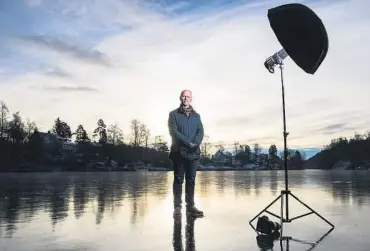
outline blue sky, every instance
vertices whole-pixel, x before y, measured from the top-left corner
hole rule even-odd
[[[268,9],[288,2],[284,1],[201,0],[193,1],[137,1],[121,0],[91,1],[4,0],[0,2],[0,36],[4,44],[0,49],[0,100],[4,100],[12,112],[19,111],[23,117],[35,120],[42,130],[48,130],[57,116],[69,123],[74,130],[80,123],[91,133],[98,119],[103,118],[107,124],[117,123],[123,130],[125,137],[129,138],[129,120],[136,118],[146,123],[150,128],[153,136],[162,135],[169,140],[167,129],[167,113],[178,106],[178,96],[181,89],[193,89],[194,105],[201,114],[210,141],[232,144],[236,141],[252,145],[257,142],[266,147],[273,143],[282,146],[281,95],[278,75],[269,74],[263,66],[263,60],[281,48],[269,26],[266,15]],[[320,148],[334,137],[353,135],[355,131],[362,133],[369,129],[370,73],[366,68],[370,55],[368,30],[370,19],[366,12],[370,6],[369,2],[363,0],[343,1],[299,1],[311,7],[325,23],[329,36],[329,52],[322,66],[313,77],[303,73],[290,59],[286,60],[285,70],[289,146],[295,148]]]

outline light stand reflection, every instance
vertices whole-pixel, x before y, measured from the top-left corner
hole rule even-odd
[[[280,249],[282,251],[290,251],[290,244],[291,242],[295,242],[306,245],[311,246],[307,249],[304,250],[306,251],[310,251],[317,247],[317,245],[327,237],[333,230],[333,228],[330,229],[330,230],[325,233],[318,239],[314,242],[310,242],[294,238],[290,236],[278,238],[273,239],[275,238],[273,236],[267,235],[258,234],[256,237],[257,244],[261,251],[274,251],[274,242],[278,241],[279,239]]]

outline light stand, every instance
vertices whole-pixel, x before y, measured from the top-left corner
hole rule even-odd
[[[335,226],[327,220],[318,213],[313,209],[303,202],[289,190],[288,181],[288,162],[287,158],[288,154],[287,145],[287,137],[289,133],[286,130],[286,124],[285,101],[284,81],[283,76],[283,59],[288,56],[284,49],[283,49],[268,58],[265,62],[265,67],[268,69],[270,73],[274,73],[274,66],[279,65],[281,77],[282,102],[283,110],[283,121],[284,153],[284,160],[285,182],[285,189],[281,190],[281,194],[252,219],[249,223],[253,229],[257,232],[256,228],[253,226],[252,222],[259,216],[264,212],[265,212],[280,219],[281,232],[280,239],[281,240],[287,237],[282,237],[283,233],[283,224],[292,222],[294,220],[307,216],[311,214],[316,214],[320,218],[331,226],[331,231]],[[310,212],[291,218],[290,219],[289,212],[289,196],[293,197],[297,201],[308,209],[310,210]],[[267,210],[278,200],[281,199],[281,211],[279,216]],[[284,216],[284,207],[285,209],[285,219]],[[283,202],[285,198],[285,203]]]
[[[267,206],[249,222],[252,227],[258,234],[260,232],[266,235],[272,231],[266,230],[266,224],[270,228],[275,228],[275,224],[266,223],[266,219],[262,217],[260,222],[265,222],[265,224],[260,224],[257,230],[252,223],[258,216],[265,212],[280,219],[280,226],[281,230],[280,237],[280,241],[286,237],[282,237],[284,223],[289,223],[295,220],[311,214],[315,214],[334,229],[334,225],[332,224],[318,213],[302,201],[289,190],[288,181],[287,154],[288,156],[287,145],[287,140],[285,108],[285,99],[283,73],[283,61],[288,55],[297,66],[307,73],[313,75],[318,69],[326,57],[329,45],[328,36],[324,25],[320,18],[309,8],[303,4],[295,3],[282,5],[268,10],[268,17],[270,25],[283,49],[267,59],[264,64],[270,73],[274,73],[274,67],[279,65],[281,76],[283,115],[284,157],[285,185],[285,189],[281,191],[280,195]],[[311,211],[296,217],[290,218],[289,213],[289,198],[290,196]],[[267,210],[279,199],[281,200],[281,211],[279,216]],[[285,209],[285,218],[284,215],[284,207]]]

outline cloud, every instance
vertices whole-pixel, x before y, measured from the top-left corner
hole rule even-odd
[[[110,65],[108,57],[103,53],[97,50],[91,50],[80,48],[77,46],[69,44],[65,41],[60,40],[55,38],[43,36],[32,36],[28,37],[20,38],[24,41],[30,43],[30,45],[24,45],[27,46],[33,45],[41,47],[39,50],[48,49],[55,53],[67,55],[73,57],[73,59],[82,60],[90,63],[94,63],[103,65],[108,66]]]
[[[216,125],[221,126],[227,127],[234,126],[242,126],[248,123],[253,123],[253,118],[249,117],[234,117],[230,118],[223,118],[218,121]]]
[[[47,90],[53,91],[68,92],[98,92],[98,90],[94,88],[82,86],[60,86],[56,87],[45,87],[42,89]]]
[[[10,108],[35,119],[41,128],[49,128],[56,114],[75,127],[81,122],[88,131],[92,131],[98,118],[103,118],[107,124],[118,122],[127,136],[129,132],[129,121],[135,117],[147,123],[154,135],[164,135],[168,140],[167,121],[168,112],[178,106],[178,96],[181,89],[193,89],[194,105],[201,114],[207,134],[212,141],[256,143],[282,145],[282,117],[280,75],[268,73],[263,65],[265,59],[280,48],[266,17],[267,9],[287,2],[283,1],[211,1],[161,1],[129,1],[109,0],[86,2],[44,1],[30,8],[13,8],[8,16],[9,29],[13,37],[23,38],[22,42],[7,43],[9,57],[0,61],[0,69],[12,67],[12,75],[1,73],[0,92]],[[366,11],[370,7],[367,1],[313,1],[305,2],[324,20],[329,36],[329,53],[315,76],[305,74],[288,58],[285,62],[284,77],[285,81],[288,140],[289,147],[320,147],[329,142],[332,137],[353,135],[352,128],[360,132],[367,130],[370,85],[366,82],[370,77],[370,73],[366,68],[370,52],[367,48],[370,41],[370,35],[367,31],[370,21]],[[93,90],[99,90],[99,95],[86,95],[89,91],[76,91],[80,86],[87,86]],[[332,125],[346,124],[334,130],[329,130]],[[68,91],[60,91],[61,87],[74,91],[73,97]],[[49,66],[40,74],[40,64]],[[58,90],[51,92],[35,86]],[[23,18],[14,19],[21,14]]]
[[[324,127],[313,130],[313,133],[328,134],[332,134],[343,131],[344,130],[348,129],[353,131],[356,128],[351,127],[347,127],[347,123],[336,123],[338,124],[327,125],[329,126],[324,126]]]
[[[59,77],[63,78],[72,77],[72,75],[70,73],[63,69],[57,66],[55,67],[45,66],[47,67],[42,67],[41,74],[44,74],[48,76],[55,77]]]
[[[36,6],[41,4],[42,2],[42,0],[25,0],[26,3],[30,6]]]

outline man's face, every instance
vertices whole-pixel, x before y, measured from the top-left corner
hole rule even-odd
[[[189,91],[184,91],[181,95],[180,100],[183,106],[189,106],[191,104],[192,98],[192,93]]]

